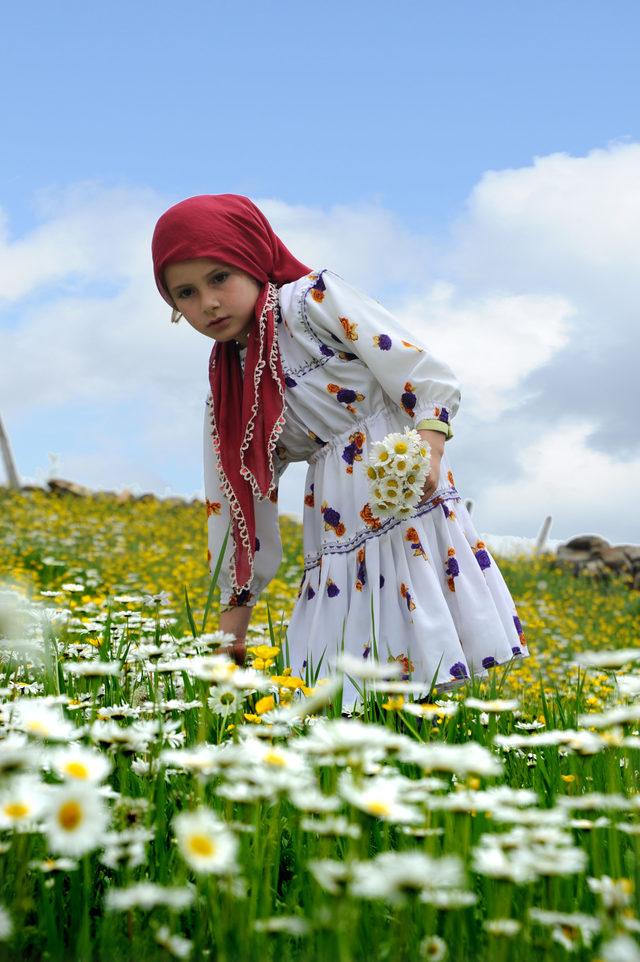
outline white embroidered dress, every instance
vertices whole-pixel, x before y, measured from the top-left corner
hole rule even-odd
[[[361,659],[372,657],[374,631],[380,660],[396,659],[402,663],[404,676],[423,684],[425,694],[435,675],[438,690],[455,687],[471,675],[486,675],[489,668],[528,654],[524,633],[510,592],[493,557],[481,542],[457,489],[445,445],[438,486],[428,502],[403,521],[376,517],[371,510],[366,465],[372,443],[425,419],[448,426],[460,403],[459,385],[452,371],[378,303],[326,269],[285,285],[279,291],[280,317],[276,330],[286,382],[286,423],[274,453],[279,478],[290,462],[308,461],[303,512],[304,572],[287,632],[292,671],[304,677],[307,665],[314,672],[324,654],[319,677],[328,674],[344,637],[344,650]],[[282,557],[277,500],[255,501],[257,546],[252,585],[238,596],[232,589],[228,570],[234,544],[230,536],[219,577],[222,605],[253,604],[277,572]],[[204,409],[204,472],[210,564],[212,572],[230,519],[228,504],[219,484],[216,457],[210,437],[210,393]],[[356,697],[351,683],[345,680],[345,705]]]

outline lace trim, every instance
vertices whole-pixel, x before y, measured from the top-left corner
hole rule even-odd
[[[270,370],[277,387],[283,403],[283,411],[275,422],[267,444],[267,451],[269,470],[272,480],[267,492],[263,494],[260,490],[257,480],[251,471],[244,463],[244,453],[248,448],[254,432],[256,416],[259,408],[258,389],[262,371],[266,363],[263,357],[267,314],[270,310],[275,313],[279,309],[278,290],[274,283],[269,283],[268,295],[259,322],[259,331],[260,341],[259,360],[254,370],[254,398],[251,414],[245,432],[245,436],[240,449],[240,459],[241,463],[240,474],[248,480],[254,495],[259,500],[266,500],[277,487],[277,478],[275,473],[273,456],[277,440],[284,428],[286,421],[284,410],[285,391],[279,379],[277,370],[278,340],[277,325],[274,316],[274,336],[268,361]]]
[[[222,465],[220,454],[220,440],[216,422],[213,400],[207,399],[210,411],[211,436],[216,456],[220,486],[228,501],[231,514],[239,529],[242,545],[248,549],[250,568],[250,575],[248,581],[242,585],[237,584],[235,574],[235,565],[237,554],[237,546],[231,530],[231,539],[233,543],[233,552],[230,558],[230,577],[234,590],[239,591],[248,589],[253,580],[254,568],[254,560],[253,547],[250,543],[248,530],[242,509]],[[212,372],[215,368],[215,356],[212,365]]]

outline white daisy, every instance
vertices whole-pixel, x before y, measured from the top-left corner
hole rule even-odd
[[[45,786],[32,775],[21,775],[13,779],[4,787],[0,796],[0,828],[8,828],[16,830],[29,830],[33,828],[33,823],[39,816],[44,808],[45,800]]]
[[[200,808],[194,811],[181,813],[174,818],[173,825],[179,848],[185,860],[196,872],[207,874],[234,874],[238,872],[237,856],[238,846],[238,839],[210,809]]]
[[[101,846],[108,822],[108,812],[103,797],[94,789],[82,784],[66,784],[51,790],[48,801],[46,816],[46,831],[51,849],[64,855],[81,856]]]
[[[110,773],[112,765],[109,759],[103,754],[80,745],[77,745],[58,750],[51,758],[50,767],[61,777],[68,781],[81,781],[93,783],[102,782]]]

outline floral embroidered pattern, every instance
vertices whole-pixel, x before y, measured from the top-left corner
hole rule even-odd
[[[340,592],[340,588],[331,578],[327,578],[327,589],[326,587],[328,597],[333,598],[337,596]]]
[[[340,513],[335,509],[329,506],[325,500],[321,505],[320,509],[324,520],[324,527],[325,531],[333,529],[336,535],[340,537],[345,534],[346,528],[344,524],[340,519]]]
[[[380,518],[374,515],[369,502],[367,502],[361,510],[359,514],[362,519],[370,530],[375,531],[379,529],[382,525],[382,522]]]
[[[304,504],[309,507],[313,508],[315,504],[314,495],[314,483],[311,483],[310,488],[310,492],[305,495],[304,500]]]
[[[307,601],[308,600],[312,599],[315,595],[316,593],[312,587],[310,583],[307,588],[306,597]]]
[[[348,341],[354,341],[358,340],[357,326],[358,328],[357,322],[352,322],[346,317],[341,316],[339,319]]]
[[[406,601],[408,610],[410,611],[415,610],[415,604],[410,593],[407,585],[403,582],[401,582],[400,587],[400,591],[401,595]]]
[[[226,604],[233,607],[240,606],[250,605],[255,594],[248,589],[244,589],[238,592],[233,592]]]
[[[390,336],[386,334],[379,335],[373,335],[373,344],[381,350],[386,351],[390,350],[392,346],[392,340]]]
[[[353,406],[353,402],[362,402],[367,396],[350,388],[345,388],[333,383],[328,383],[326,388],[329,393],[335,395],[338,402],[344,404],[346,408],[352,414],[357,415],[357,411]]]
[[[292,388],[297,386],[297,382],[293,377],[289,375],[285,375],[285,382],[287,386],[288,387]]]
[[[455,486],[454,476],[451,470],[447,470],[447,479],[449,483],[452,487],[456,487]]]
[[[405,540],[410,543],[414,556],[421,557],[428,561],[428,557],[422,546],[418,533],[414,527],[410,527],[405,534]]]
[[[396,656],[389,656],[387,660],[390,663],[397,662],[401,664],[402,668],[402,673],[400,677],[402,680],[406,681],[410,679],[410,675],[415,671],[415,666],[408,656],[403,653]]]
[[[349,444],[343,449],[342,458],[347,464],[346,473],[352,474],[354,461],[362,461],[362,449],[366,439],[364,432],[356,431],[349,436]]]
[[[405,340],[401,339],[401,342],[403,346],[414,349],[415,350],[420,353],[424,353],[424,352],[423,348],[417,346]]]
[[[365,549],[363,545],[357,552],[356,561],[357,565],[355,587],[357,591],[362,591],[365,586],[366,581]]]
[[[466,666],[461,662],[456,662],[451,666],[449,670],[451,675],[455,678],[460,679],[470,677]]]
[[[491,561],[488,553],[486,550],[484,541],[479,540],[472,547],[479,565],[481,569],[488,569],[491,565]]]
[[[448,554],[448,559],[445,566],[445,572],[447,576],[447,583],[450,591],[455,592],[455,585],[454,580],[459,574],[459,567],[457,559],[455,557],[455,550],[453,547],[449,547],[447,554]]]
[[[409,416],[414,417],[415,415],[414,408],[416,404],[417,400],[412,382],[407,381],[404,386],[404,391],[401,396],[401,406]]]
[[[311,296],[315,302],[320,303],[324,300],[326,285],[321,275],[318,275],[313,285],[310,290]],[[310,278],[312,278],[317,275],[310,275]]]
[[[206,507],[207,518],[214,514],[217,515],[221,515],[221,502],[211,501],[207,498],[205,499]]]
[[[514,614],[513,617],[514,624],[519,637],[520,641],[523,646],[526,646],[526,641],[525,636],[521,622],[517,614]],[[515,647],[513,650],[515,653]]]

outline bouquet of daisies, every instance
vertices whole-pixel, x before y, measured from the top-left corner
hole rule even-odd
[[[430,471],[431,461],[429,443],[423,440],[415,429],[405,427],[404,433],[398,432],[388,434],[383,440],[373,444],[367,468],[371,491],[371,507],[374,513],[381,517],[391,517],[404,518],[412,513],[420,500],[423,487]]]

